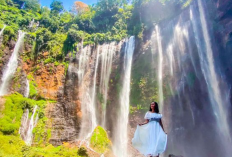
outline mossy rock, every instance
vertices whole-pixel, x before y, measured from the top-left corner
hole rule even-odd
[[[112,144],[108,137],[107,133],[102,127],[98,126],[97,126],[94,131],[91,137],[90,142],[90,146],[97,152],[102,154],[110,150],[112,145]]]
[[[82,147],[78,149],[77,154],[78,155],[82,157],[89,157],[89,156],[85,147]]]

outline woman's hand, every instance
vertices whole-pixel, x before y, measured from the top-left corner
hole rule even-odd
[[[144,123],[140,123],[137,125],[141,126],[148,123],[149,121],[147,118],[146,121]]]

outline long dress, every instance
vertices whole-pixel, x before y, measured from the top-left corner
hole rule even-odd
[[[153,156],[157,156],[165,151],[167,143],[167,136],[160,125],[159,121],[161,120],[162,116],[162,114],[147,112],[144,118],[149,120],[149,123],[146,124],[141,126],[138,125],[134,135],[134,137],[132,140],[132,144],[140,153],[145,155],[145,156],[149,155]]]

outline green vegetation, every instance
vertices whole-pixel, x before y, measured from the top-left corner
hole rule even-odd
[[[31,99],[25,98],[21,95],[17,93],[4,97],[5,101],[5,104],[1,104],[0,117],[0,157],[33,157],[37,156],[48,157],[54,156],[52,157],[75,157],[82,156],[81,153],[83,154],[84,148],[78,149],[77,147],[71,148],[65,145],[62,145],[58,147],[55,147],[48,143],[48,141],[51,136],[51,131],[49,128],[48,124],[50,120],[45,117],[45,108],[48,102],[43,100],[37,101]],[[19,132],[18,132],[21,124],[21,120],[23,113],[26,108],[30,110],[31,114],[35,105],[39,106],[38,107],[37,113],[39,116],[39,120],[36,126],[33,131],[34,135],[34,141],[32,147],[28,146],[24,143],[20,137]]]
[[[90,144],[91,148],[92,148],[99,153],[104,153],[108,151],[111,147],[111,142],[108,138],[107,132],[101,127],[99,126],[97,127],[96,127],[90,140]]]
[[[38,96],[37,85],[32,75],[28,75],[27,78],[28,76],[29,84],[29,90],[30,88],[29,92],[29,96],[30,98],[34,98]]]
[[[21,120],[23,113],[23,111],[27,108],[32,112],[34,106],[37,105],[41,110],[39,110],[39,114],[41,114],[43,108],[45,107],[46,103],[46,101],[36,101],[31,99],[25,98],[21,95],[17,93],[5,97],[6,101],[4,105],[4,109],[0,112],[0,132],[1,132],[6,135],[10,135],[10,134],[14,135],[18,135],[18,131],[21,124]]]
[[[33,142],[37,145],[35,146],[44,147],[49,145],[49,140],[51,136],[51,130],[48,125],[48,124],[50,120],[43,115],[45,114],[40,114],[42,115],[39,115],[40,120],[37,124],[35,128],[33,130],[34,140]]]
[[[132,107],[137,107],[133,109],[142,109],[136,106],[138,106],[142,105],[143,107],[147,109],[149,107],[147,107],[151,101],[158,101],[158,89],[157,91],[158,84],[157,79],[154,79],[155,76],[156,78],[156,72],[154,68],[153,69],[152,58],[153,58],[151,53],[150,51],[143,54],[139,57],[139,59],[134,64],[132,68],[132,74],[131,93],[130,98]]]
[[[70,148],[63,145],[61,146],[55,147],[51,145],[49,145],[45,147],[32,147],[25,145],[24,141],[22,141],[18,134],[17,136],[11,135],[2,135],[0,132],[0,157],[61,157],[59,156],[66,157],[80,157],[83,155],[77,155],[79,154],[79,150],[76,148]]]
[[[87,9],[79,8],[71,12],[65,11],[62,2],[58,0],[54,0],[51,5],[51,9],[44,7],[40,7],[39,0],[7,0],[0,3],[0,26],[6,24],[7,26],[4,32],[4,45],[6,45],[9,40],[16,40],[18,30],[20,29],[27,32],[26,43],[34,45],[32,50],[33,56],[36,60],[39,54],[46,51],[49,52],[48,58],[43,58],[46,60],[45,64],[49,62],[63,61],[65,56],[70,52],[75,52],[79,51],[76,47],[77,43],[84,41],[84,44],[102,43],[109,41],[119,41],[124,38],[131,35],[135,35],[141,38],[143,36],[143,32],[150,29],[154,23],[157,23],[166,18],[176,15],[176,8],[183,8],[190,4],[191,0],[172,1],[168,0],[134,0],[132,4],[128,4],[126,0],[99,0],[96,4],[91,6]]]
[[[158,70],[156,65],[154,64],[158,62],[158,57],[156,56],[152,56],[151,50],[149,49],[145,52],[147,53],[141,54],[137,61],[133,63],[132,72],[131,90],[130,99],[130,105],[131,105],[130,109],[130,113],[133,113],[139,110],[143,111],[147,111],[149,107],[150,102],[155,101],[159,102],[158,91],[158,83],[157,74]],[[164,98],[165,100],[168,96],[172,95],[171,90],[169,86],[170,78],[169,76],[165,76],[163,79],[163,88]],[[189,82],[192,83],[192,77],[193,76],[189,77]]]

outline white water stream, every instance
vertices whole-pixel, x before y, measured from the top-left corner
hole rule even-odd
[[[21,31],[19,31],[18,39],[15,46],[14,50],[10,58],[8,63],[3,72],[3,76],[2,76],[0,88],[0,96],[6,95],[7,94],[9,90],[8,87],[9,89],[9,84],[18,66],[18,56],[19,50],[23,42],[24,37],[25,33]]]
[[[129,101],[130,96],[130,92],[131,74],[132,62],[135,45],[135,38],[132,36],[126,43],[125,53],[124,58],[124,76],[122,88],[120,95],[119,113],[118,114],[116,122],[115,133],[113,149],[114,153],[117,157],[127,157],[128,155],[127,147],[128,137],[128,128],[127,130],[128,124],[129,109],[130,103],[130,99]]]

